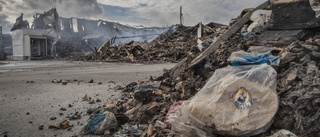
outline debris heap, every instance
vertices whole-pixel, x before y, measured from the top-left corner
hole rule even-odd
[[[274,128],[282,128],[287,129],[298,135],[318,136],[320,135],[319,131],[320,109],[319,110],[320,102],[320,74],[319,67],[320,63],[319,59],[320,55],[320,42],[319,44],[320,37],[319,33],[318,35],[305,41],[294,42],[286,48],[281,64],[278,70],[278,87],[277,91],[279,95],[280,101],[280,107],[276,116],[274,124]]]
[[[115,129],[113,123],[109,123],[112,128],[107,128],[103,134],[115,136],[174,136],[180,134],[171,130],[166,118],[174,116],[174,112],[183,101],[187,100],[193,96],[205,85],[208,80],[217,69],[225,67],[230,64],[227,60],[232,52],[241,50],[246,51],[252,46],[264,46],[275,47],[280,50],[271,53],[272,55],[281,57],[280,66],[274,67],[277,72],[277,91],[280,102],[280,106],[273,123],[271,127],[264,135],[269,135],[282,129],[289,130],[295,134],[303,136],[320,136],[319,129],[320,125],[319,121],[320,109],[320,73],[319,69],[320,45],[320,34],[317,32],[320,27],[317,23],[301,28],[301,24],[311,22],[290,22],[292,26],[300,36],[287,35],[291,30],[286,30],[291,27],[281,29],[277,26],[284,22],[272,22],[273,26],[263,25],[258,28],[247,31],[248,27],[255,21],[249,20],[252,13],[259,9],[270,10],[269,2],[266,2],[255,9],[245,10],[239,18],[232,21],[231,26],[224,30],[222,34],[217,31],[206,36],[202,36],[201,41],[210,45],[200,53],[199,43],[192,29],[183,29],[170,34],[160,36],[148,46],[144,47],[137,46],[133,41],[130,45],[138,48],[133,48],[124,46],[112,48],[109,46],[103,46],[90,56],[81,58],[83,59],[98,61],[109,59],[114,55],[118,56],[122,55],[125,56],[126,60],[147,62],[163,60],[168,61],[182,59],[175,67],[170,70],[166,70],[162,76],[155,78],[151,78],[147,81],[133,82],[124,87],[118,86],[116,90],[121,90],[123,93],[122,97],[107,104],[103,107],[99,108],[90,109],[92,118],[106,111],[113,113],[118,124]],[[296,1],[286,0],[284,5],[280,2],[273,3],[270,7],[287,6],[297,6]],[[273,34],[278,34],[283,41],[279,41],[274,45]],[[280,16],[294,16],[294,12],[288,9],[287,14],[277,14]],[[169,53],[161,49],[163,47],[168,47],[178,53]],[[271,19],[280,18],[273,14]],[[248,42],[248,37],[256,42]],[[201,132],[193,131],[199,134],[205,135]],[[179,51],[188,49],[188,51],[179,52]],[[104,127],[108,127],[107,121]],[[318,19],[311,19],[312,22]],[[273,8],[273,12],[278,12]],[[105,52],[110,50],[115,52]],[[163,57],[171,58],[167,60]],[[90,128],[87,124],[86,128]]]
[[[167,31],[159,36],[153,41],[144,46],[136,42],[132,41],[124,45],[120,44],[116,46],[112,46],[114,39],[115,41],[116,37],[110,39],[97,50],[93,53],[85,57],[81,57],[76,60],[83,61],[96,61],[119,62],[126,62],[137,63],[135,62],[144,63],[163,63],[170,62],[172,63],[177,62],[183,59],[190,54],[196,55],[200,53],[201,49],[198,48],[197,43],[197,32],[199,25],[193,27],[173,26]],[[210,26],[199,24],[203,27],[202,31],[203,35],[204,36],[213,38],[211,39],[205,38],[201,38],[207,40],[203,42],[202,45],[207,46],[211,43],[214,37],[224,30],[220,28],[221,24],[211,23],[207,24],[215,28],[208,27]]]

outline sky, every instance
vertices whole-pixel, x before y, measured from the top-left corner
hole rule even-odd
[[[180,20],[179,19],[180,6],[182,6],[184,24],[190,26],[196,25],[197,23],[201,22],[205,24],[210,22],[214,22],[224,24],[228,24],[231,18],[237,17],[244,8],[254,8],[267,0],[0,0],[0,26],[3,26],[3,33],[11,33],[9,31],[15,22],[16,18],[22,13],[24,14],[24,20],[28,20],[30,25],[33,23],[33,15],[47,11],[56,6],[59,16],[66,17],[72,17],[92,19],[100,19],[118,22],[122,24],[137,25],[142,25],[147,27],[179,24]]]

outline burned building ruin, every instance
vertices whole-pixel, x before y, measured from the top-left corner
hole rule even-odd
[[[109,39],[115,36],[117,36],[116,44],[122,44],[127,43],[133,40],[137,42],[150,42],[163,32],[167,31],[170,27],[160,27],[138,28],[113,22],[102,20],[93,20],[76,18],[74,17],[70,18],[60,17],[55,7],[43,13],[38,13],[34,16],[34,20],[30,28],[28,22],[23,20],[23,14],[17,18],[16,23],[11,30],[13,37],[13,59],[18,60],[50,58],[70,58],[88,54],[93,52],[95,48],[99,47]]]

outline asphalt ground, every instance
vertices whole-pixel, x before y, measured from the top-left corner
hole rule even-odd
[[[17,137],[58,136],[65,137],[78,135],[81,130],[85,125],[89,117],[86,113],[89,108],[99,107],[116,99],[122,94],[121,91],[115,91],[114,87],[118,85],[124,86],[132,82],[137,82],[140,80],[148,80],[150,76],[157,77],[163,74],[163,69],[171,69],[175,64],[138,64],[116,63],[94,62],[64,61],[0,61],[0,136]],[[67,116],[76,112],[81,113],[81,118],[77,120],[70,120],[70,125],[74,126],[67,129],[49,129],[48,126],[57,124],[65,120],[68,120]],[[99,99],[102,101],[90,104],[86,101],[81,100],[86,95],[93,100]],[[70,81],[65,86],[60,83],[51,83],[55,79],[60,79]],[[38,129],[42,124],[44,128],[43,130]],[[87,82],[93,78],[93,84]],[[64,107],[66,111],[59,110]]]

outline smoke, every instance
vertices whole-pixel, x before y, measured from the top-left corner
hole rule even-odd
[[[203,0],[199,1],[191,0],[185,0],[181,1],[173,0],[99,0],[97,1],[103,4],[113,6],[124,7],[130,9],[128,17],[135,17],[141,20],[135,20],[139,23],[149,26],[159,26],[164,25],[179,24],[179,14],[180,6],[184,7],[183,8],[183,16],[185,25],[194,25],[200,22],[207,23],[211,22],[215,22],[224,24],[228,24],[231,18],[235,18],[240,14],[243,9],[248,8],[254,8],[260,4],[266,1],[264,0],[208,0]]]
[[[10,27],[12,27],[10,22],[8,20],[7,22],[8,16],[4,15],[5,14],[0,14],[0,26],[4,27],[3,28],[2,32],[3,30],[3,33],[6,33],[10,31]]]
[[[37,13],[42,13],[49,10],[54,7],[56,7],[58,12],[60,16],[69,17],[95,18],[103,17],[102,16],[104,12],[103,6],[102,8],[97,1],[98,0],[0,0],[0,25],[3,26],[3,32],[6,33],[10,33],[10,31],[9,31],[15,22],[16,18],[20,16],[21,13],[25,14],[24,15],[24,20],[28,20],[30,25],[32,24],[33,20],[33,16]]]
[[[102,6],[101,7],[97,1],[98,0],[58,0],[56,5],[59,15],[65,17],[78,17],[89,18],[93,18],[102,17],[104,10]]]
[[[72,17],[96,19],[112,19],[112,20],[130,24],[150,26],[158,26],[175,24],[179,24],[179,7],[182,5],[183,9],[184,25],[194,25],[200,22],[206,23],[213,22],[228,24],[231,18],[237,17],[243,9],[255,7],[266,1],[264,0],[200,0],[202,1],[186,0],[181,1],[173,0],[0,0],[0,11],[1,25],[4,26],[12,25],[15,23],[15,19],[22,13],[24,13],[24,19],[28,20],[31,25],[34,17],[31,17],[37,13],[42,13],[54,7],[56,7],[60,16],[65,17]],[[111,6],[113,9],[109,10]],[[108,13],[104,14],[106,10]]]

